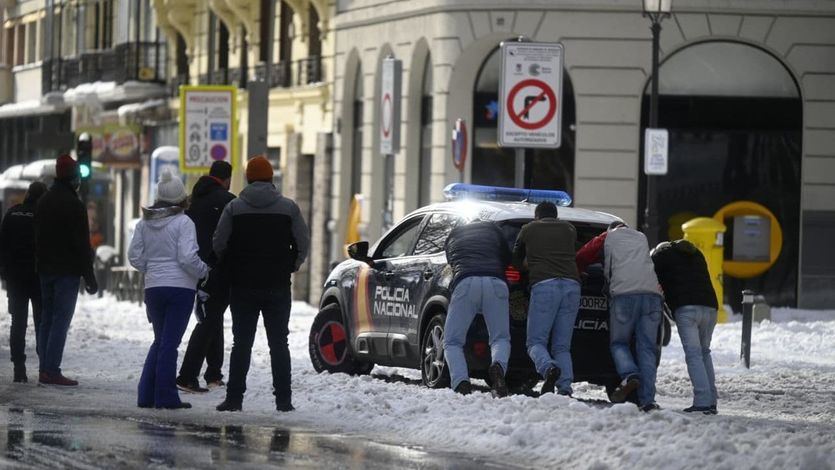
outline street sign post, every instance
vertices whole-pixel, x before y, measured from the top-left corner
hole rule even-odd
[[[501,44],[501,55],[499,133],[498,144],[504,147],[541,148],[558,148],[561,143],[561,123],[562,113],[560,99],[562,95],[562,77],[564,57],[564,47],[558,43],[539,43],[516,41],[508,41]]]
[[[179,145],[180,167],[182,172],[207,172],[214,161],[227,161],[235,168],[238,141],[237,121],[237,88],[233,86],[181,86],[180,91],[179,132]]]
[[[390,56],[383,61],[382,72],[380,110],[380,154],[387,155],[398,153],[400,149],[401,104],[402,76],[402,61]]]
[[[644,153],[644,173],[647,175],[666,175],[668,171],[668,148],[669,138],[667,129],[654,129],[648,128],[645,130]]]

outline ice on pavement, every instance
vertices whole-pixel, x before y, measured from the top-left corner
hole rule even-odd
[[[217,424],[228,420],[312,427],[363,436],[377,440],[480,455],[502,462],[528,466],[595,468],[772,468],[835,469],[835,311],[772,310],[773,320],[754,325],[751,370],[739,362],[741,322],[735,321],[717,326],[712,345],[719,393],[719,416],[687,415],[677,411],[691,404],[691,390],[678,337],[674,330],[671,344],[664,349],[657,384],[660,412],[643,414],[630,404],[607,406],[549,394],[541,398],[518,396],[493,400],[487,392],[461,397],[448,390],[430,390],[418,385],[419,371],[376,367],[373,378],[314,373],[307,350],[309,329],[317,309],[303,303],[294,302],[290,328],[295,413],[278,415],[274,410],[266,337],[260,327],[255,341],[243,412],[234,416],[213,411],[224,395],[221,389],[202,395],[180,395],[195,406],[189,411],[163,412],[168,419],[184,416]],[[27,400],[41,400],[43,406],[107,410],[119,414],[136,413],[136,384],[153,334],[142,307],[106,296],[101,299],[81,296],[69,336],[63,363],[64,372],[82,383],[77,390],[38,389],[33,384],[8,386],[5,395]],[[9,317],[4,298],[0,297],[0,347],[8,358]],[[590,400],[606,398],[599,386],[575,384],[575,396]],[[36,369],[33,332],[30,325],[27,341],[31,381]],[[232,341],[231,318],[227,311],[225,373]],[[11,382],[11,363],[0,369],[1,382]],[[193,319],[180,348],[180,360],[193,324]],[[383,380],[379,377],[399,377],[395,380]]]

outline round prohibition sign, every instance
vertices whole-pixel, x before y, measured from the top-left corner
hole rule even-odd
[[[391,132],[392,122],[393,107],[391,95],[387,93],[383,96],[382,109],[382,130],[384,138],[388,138]]]
[[[535,79],[526,79],[518,83],[512,88],[508,94],[506,105],[510,119],[518,126],[524,129],[531,130],[540,129],[550,122],[555,116],[557,109],[557,99],[552,88],[542,81]],[[525,121],[529,115],[530,111],[539,103],[545,101],[544,105],[549,107],[544,117],[536,121]],[[537,89],[536,95],[532,95],[523,99],[523,106],[521,110],[517,111],[514,105],[517,96],[521,91],[529,86]]]

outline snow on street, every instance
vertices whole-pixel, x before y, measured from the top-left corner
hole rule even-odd
[[[664,410],[646,415],[630,404],[608,406],[593,401],[606,397],[602,389],[586,384],[575,384],[575,395],[584,401],[553,395],[537,398],[518,396],[497,400],[482,392],[463,398],[448,390],[429,390],[418,385],[419,371],[377,367],[370,377],[318,374],[311,367],[307,347],[309,327],[317,310],[308,305],[295,302],[290,327],[295,413],[279,414],[274,411],[266,336],[259,327],[242,414],[220,414],[213,409],[224,397],[221,389],[202,395],[180,395],[195,406],[186,412],[136,409],[136,387],[152,334],[142,307],[108,298],[81,297],[69,335],[62,368],[67,376],[78,379],[82,385],[72,391],[35,387],[37,366],[31,320],[27,338],[29,384],[11,384],[11,365],[8,361],[9,317],[4,296],[0,296],[0,355],[6,364],[0,369],[1,403],[44,408],[96,410],[116,416],[153,416],[192,422],[298,426],[367,437],[375,440],[480,456],[493,462],[527,466],[594,468],[772,468],[835,469],[835,311],[819,312],[773,309],[773,321],[753,326],[752,367],[748,371],[739,361],[741,322],[717,325],[713,345],[719,399],[719,416],[687,415],[678,411],[691,404],[691,390],[677,333],[664,351],[658,375],[658,401]],[[230,314],[226,315],[226,371],[232,340]],[[189,328],[180,349],[180,360],[190,333]]]

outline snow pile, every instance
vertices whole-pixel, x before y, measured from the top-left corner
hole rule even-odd
[[[783,309],[773,310],[773,321],[754,325],[751,370],[739,362],[741,323],[735,322],[716,326],[713,348],[719,394],[719,416],[687,415],[677,411],[691,404],[691,391],[677,334],[665,349],[658,375],[658,401],[665,410],[647,415],[630,404],[612,406],[600,402],[605,397],[600,387],[575,383],[576,400],[554,395],[537,398],[517,396],[495,401],[487,392],[461,397],[448,390],[429,390],[418,385],[418,371],[376,367],[371,376],[355,377],[314,373],[308,357],[307,338],[316,309],[302,303],[293,303],[290,343],[293,365],[294,413],[278,415],[274,410],[267,344],[263,330],[259,328],[253,353],[243,414],[220,414],[213,409],[224,397],[220,390],[203,395],[181,395],[196,408],[183,412],[148,411],[135,409],[135,388],[152,334],[143,309],[134,304],[85,297],[80,300],[63,361],[66,374],[81,381],[79,389],[58,391],[26,385],[8,388],[3,396],[14,403],[69,408],[103,409],[118,415],[146,415],[214,423],[278,423],[311,427],[367,436],[372,439],[475,454],[511,464],[555,468],[570,466],[603,469],[627,466],[658,468],[835,468],[835,324],[835,312],[814,313]],[[0,354],[8,354],[9,315],[0,314]],[[226,313],[226,369],[232,341],[230,315]],[[3,368],[0,380],[8,383],[12,368]],[[30,352],[30,370],[34,368],[34,352]],[[29,347],[34,344],[30,326]],[[190,330],[181,347],[181,358]]]

